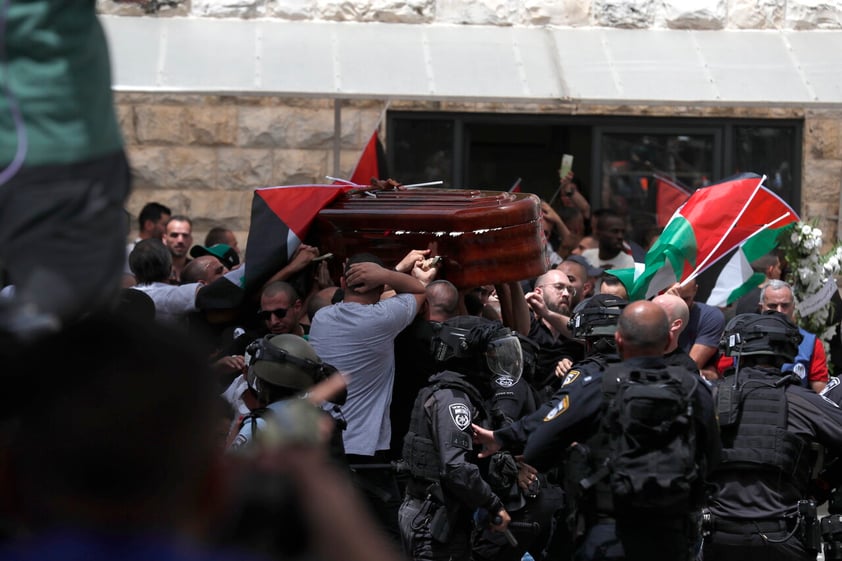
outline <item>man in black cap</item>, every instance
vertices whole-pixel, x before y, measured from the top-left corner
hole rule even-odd
[[[220,243],[209,246],[194,245],[190,250],[191,257],[196,258],[206,255],[211,255],[217,258],[228,270],[232,270],[240,263],[239,256],[235,249],[226,244]]]

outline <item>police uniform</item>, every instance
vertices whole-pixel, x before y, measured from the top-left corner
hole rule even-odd
[[[542,423],[530,433],[524,453],[525,461],[541,470],[562,461],[562,452],[567,451],[568,478],[575,479],[574,483],[587,482],[582,497],[569,497],[580,502],[579,509],[585,521],[586,534],[578,549],[577,558],[592,560],[633,558],[662,559],[673,561],[690,558],[697,538],[693,525],[695,519],[689,509],[686,517],[668,516],[660,517],[655,511],[642,516],[615,516],[611,490],[603,479],[593,474],[604,462],[606,455],[602,421],[604,402],[603,376],[615,376],[634,369],[663,370],[668,366],[662,357],[638,357],[611,365],[606,370],[595,369],[565,381],[555,405],[545,416]],[[698,445],[697,456],[700,464],[704,465],[706,459],[718,456],[718,436],[710,388],[699,380],[692,394],[693,414]],[[569,454],[573,454],[579,467],[575,471]],[[687,372],[685,376],[699,378],[697,373]],[[573,442],[577,446],[568,450]]]
[[[518,467],[514,457],[520,450],[498,452],[490,458],[487,479],[495,492],[500,497],[511,517],[509,528],[517,542],[517,546],[511,545],[503,534],[489,530],[475,532],[472,546],[472,560],[519,561],[526,551],[539,552],[545,549],[552,533],[554,514],[564,505],[564,494],[560,485],[548,479],[546,473],[539,473],[527,493],[517,483]],[[492,419],[491,428],[499,428],[536,411],[539,406],[535,391],[523,377],[513,384],[510,377],[499,376],[492,379],[490,384],[492,395],[485,403]]]
[[[798,502],[806,498],[814,457],[810,445],[815,442],[831,449],[842,447],[842,410],[831,400],[799,385],[794,379],[784,377],[776,367],[743,367],[737,374],[740,385],[740,414],[738,422],[732,423],[720,412],[723,447],[722,460],[712,479],[719,489],[709,505],[710,519],[704,545],[704,556],[710,559],[737,560],[800,560],[815,559],[817,543],[809,543],[810,504]],[[734,381],[729,377],[720,382],[719,394]]]
[[[495,431],[495,437],[505,449],[522,450],[536,429],[568,413],[571,403],[592,403],[597,407],[590,411],[586,406],[574,408],[571,415],[562,419],[573,427],[579,420],[572,417],[580,414],[585,417],[596,415],[601,405],[601,373],[610,365],[619,361],[619,356],[612,354],[592,354],[572,367],[561,382],[561,386],[549,400],[538,407],[535,412]],[[532,456],[525,462],[539,470],[539,474],[549,473],[558,480],[566,494],[563,498],[563,511],[558,513],[556,525],[548,549],[548,559],[567,559],[571,557],[574,547],[573,541],[577,538],[577,490],[570,484],[568,468],[579,461],[583,446],[578,449],[549,445],[539,456]],[[586,424],[578,434],[590,434],[596,428]],[[609,539],[616,541],[612,525]],[[594,388],[597,394],[589,395]]]
[[[405,441],[403,457],[411,474],[406,490],[406,497],[400,508],[399,517],[402,541],[405,553],[413,560],[470,559],[472,516],[475,510],[482,509],[494,515],[504,507],[502,502],[481,475],[472,442],[471,423],[487,424],[490,416],[485,410],[480,392],[461,374],[447,370],[430,377],[431,385],[421,390],[416,400]]]
[[[582,443],[597,430],[603,401],[601,385],[602,373],[609,365],[620,361],[614,352],[613,340],[618,318],[627,301],[611,295],[598,295],[581,302],[575,311],[570,326],[574,336],[585,341],[589,356],[575,364],[560,383],[560,388],[536,412],[494,432],[494,436],[504,449],[519,449],[526,445],[525,462],[542,472],[563,470],[562,480],[567,493],[563,520],[559,520],[547,551],[547,558],[566,559],[572,557],[573,543],[579,536],[578,514],[576,501],[578,494],[578,478],[573,486],[568,484],[570,467],[581,463],[583,445],[569,446],[574,442]],[[564,435],[545,430],[548,425],[560,428]],[[611,539],[616,540],[611,526]]]

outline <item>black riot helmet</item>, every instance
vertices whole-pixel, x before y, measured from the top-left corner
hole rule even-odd
[[[568,325],[574,339],[584,339],[588,344],[588,354],[595,352],[606,354],[616,352],[614,337],[620,316],[628,301],[615,295],[607,294],[596,294],[580,303],[574,310]]]
[[[523,355],[519,336],[498,322],[475,316],[457,316],[437,325],[437,329],[432,341],[433,357],[438,364],[469,376],[479,376],[488,379],[499,377],[511,378],[511,384],[516,383],[521,377],[523,370]]]
[[[757,313],[748,313],[735,316],[726,326],[719,344],[720,350],[727,356],[743,357],[752,356],[770,356],[777,357],[780,364],[793,361],[798,352],[798,347],[803,338],[797,327],[786,315],[773,311],[761,314]]]

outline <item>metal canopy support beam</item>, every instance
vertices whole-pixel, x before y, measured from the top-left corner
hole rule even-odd
[[[340,177],[341,159],[341,143],[342,133],[341,114],[342,110],[341,108],[342,100],[337,97],[334,101],[334,127],[333,150],[333,170],[332,175],[335,177]]]

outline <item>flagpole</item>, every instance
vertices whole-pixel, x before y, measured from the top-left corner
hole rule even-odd
[[[556,199],[557,199],[558,195],[561,191],[561,185],[559,185],[559,187],[555,190],[554,194],[550,200],[548,205],[552,206]]]
[[[380,125],[383,121],[385,117],[385,115],[389,108],[391,104],[391,100],[387,99],[385,104],[381,112],[377,122],[374,128],[379,130],[380,126]]]
[[[735,247],[739,247],[745,244],[745,242],[767,229],[771,228],[776,224],[790,215],[788,211],[772,221],[762,226],[753,232]],[[688,277],[688,278],[681,282],[680,286],[684,286],[692,280],[702,274],[707,267],[701,268],[703,264],[698,266]]]
[[[331,181],[338,181],[348,185],[356,185],[356,184],[348,180],[331,176],[325,176],[325,178]]]
[[[406,189],[411,189],[423,187],[439,185],[443,184],[443,180],[439,180],[437,181],[433,181],[429,182],[412,184],[406,185],[401,185],[401,188]]]
[[[710,258],[719,248],[724,242],[739,220],[746,211],[748,207],[765,180],[767,176],[764,174],[756,186],[752,194],[748,198],[738,214],[714,247],[700,264],[696,268],[690,276],[697,275],[700,270],[705,266]]]

